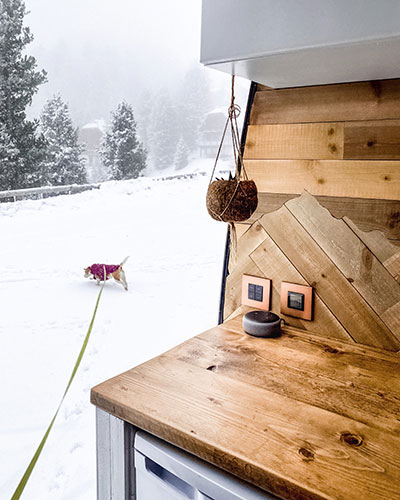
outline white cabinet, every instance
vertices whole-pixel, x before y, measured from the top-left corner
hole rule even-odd
[[[135,438],[135,442],[136,500],[271,500],[276,498],[253,487],[201,460],[142,431],[137,431]]]

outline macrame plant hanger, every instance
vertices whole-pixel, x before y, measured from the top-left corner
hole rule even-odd
[[[231,95],[231,100],[226,121],[214,164],[209,183],[207,194],[207,208],[211,217],[218,221],[228,222],[229,226],[231,242],[231,249],[234,259],[236,254],[237,239],[235,226],[235,222],[241,222],[248,219],[256,209],[258,201],[257,192],[257,188],[253,180],[249,180],[245,167],[242,154],[239,131],[237,120],[241,111],[240,107],[235,102],[234,86],[235,76],[232,74]],[[233,154],[235,163],[235,177],[229,174],[229,180],[217,179],[213,180],[217,165],[222,149],[229,125],[232,139]]]

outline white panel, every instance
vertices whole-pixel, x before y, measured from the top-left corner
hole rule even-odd
[[[111,468],[110,439],[110,428],[109,424],[110,416],[109,414],[100,409],[96,408],[96,436],[97,472],[97,500],[110,500],[111,496],[111,481],[110,474]]]
[[[223,500],[278,500],[276,497],[250,485],[208,463],[161,440],[140,431],[135,436],[135,461],[137,469],[137,500],[189,500],[194,498],[198,500],[214,499]]]
[[[125,500],[126,495],[125,491],[125,456],[124,433],[124,422],[116,417],[110,415],[110,438],[111,447],[110,445],[111,483],[111,500]]]
[[[133,444],[134,436],[136,430],[134,427],[120,419],[96,407],[96,433],[97,455],[97,500],[135,500],[135,480]]]
[[[275,0],[203,0],[201,62],[230,73],[234,71],[238,75],[277,88],[284,87],[400,77],[400,0],[386,0],[379,2],[371,0],[287,0],[279,2]]]

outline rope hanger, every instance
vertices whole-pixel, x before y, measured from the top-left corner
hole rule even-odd
[[[232,141],[233,153],[235,164],[235,175],[234,179],[229,179],[236,181],[235,189],[225,207],[221,213],[217,213],[209,207],[209,209],[217,219],[223,221],[223,216],[231,205],[238,191],[241,180],[248,180],[247,172],[244,165],[240,143],[240,137],[237,119],[241,113],[241,109],[239,105],[235,104],[235,94],[234,89],[235,79],[235,75],[232,75],[231,88],[231,101],[228,110],[228,114],[214,164],[209,183],[209,186],[213,181],[215,172],[229,124],[230,126]]]
[[[235,75],[232,75],[231,86],[231,101],[228,110],[228,116],[225,123],[221,140],[218,148],[216,157],[210,179],[209,184],[212,182],[225,138],[229,123],[231,131],[233,152],[235,163],[235,178],[239,184],[241,171],[243,172],[243,179],[247,180],[248,178],[244,165],[240,143],[240,137],[237,119],[240,115],[241,109],[239,105],[235,104],[235,95],[234,91]]]

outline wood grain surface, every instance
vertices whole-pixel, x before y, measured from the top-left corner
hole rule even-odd
[[[250,125],[257,125],[283,123],[331,122],[394,119],[398,119],[400,115],[400,79],[382,81],[316,86],[264,91],[258,86],[251,112]]]
[[[246,168],[250,176],[256,181],[259,191],[259,205],[249,222],[253,222],[263,215],[279,208],[285,202],[306,190],[317,197],[319,203],[337,217],[347,217],[362,231],[380,230],[395,246],[400,246],[400,79],[393,79],[282,89],[268,89],[258,84],[251,109],[249,126],[245,148]]]
[[[325,159],[330,160],[343,158],[343,147],[344,141],[343,137],[344,129],[343,124],[339,123],[319,123],[315,124],[283,124],[251,126],[248,127],[246,143],[244,155],[244,159]]]
[[[361,231],[359,227],[348,217],[344,217],[344,221],[365,244],[380,261],[395,279],[400,282],[400,248],[394,245],[379,231],[369,231],[367,232]]]
[[[399,350],[400,344],[376,312],[357,291],[352,284],[298,221],[291,214],[285,206],[277,211],[264,216],[260,221],[263,226],[270,236],[281,249],[315,291],[328,306],[332,312],[346,329],[354,340],[368,345],[372,345],[392,350]],[[398,282],[394,282],[398,288]]]
[[[394,160],[400,158],[400,120],[383,120],[379,121],[350,122],[345,124],[344,132],[343,159],[385,159]]]
[[[249,125],[245,151],[245,159],[373,159],[398,159],[400,155],[400,120],[379,120],[375,121],[347,122],[278,124],[270,125]]]
[[[322,206],[328,209],[333,216],[338,218],[342,218],[346,217],[350,220],[363,232],[377,230],[381,232],[389,239],[400,239],[400,200],[394,200],[370,199],[344,197],[340,196],[318,196],[314,196]],[[251,223],[259,219],[262,215],[276,210],[289,200],[299,196],[295,194],[258,192],[258,209],[246,223]]]
[[[231,259],[227,278],[224,311],[224,318],[231,318],[241,307],[241,277],[243,273],[272,279],[272,295],[271,310],[283,316],[288,325],[329,338],[369,345],[396,351],[400,349],[400,250],[378,231],[362,232],[349,218],[336,218],[314,197],[306,192],[289,200],[278,209],[264,214],[249,227],[238,240],[236,261]],[[314,287],[314,312],[312,322],[283,315],[280,308],[280,288],[282,281]]]
[[[387,352],[320,338],[285,327],[282,337],[275,339],[259,339],[245,335],[241,327],[241,315],[234,319],[193,338],[162,355],[93,388],[91,395],[92,402],[101,408],[253,484],[288,500],[324,499],[347,500],[400,499],[400,390],[399,379],[392,376],[400,370],[400,358]]]
[[[341,272],[377,314],[386,318],[386,324],[400,342],[400,322],[398,314],[392,307],[400,302],[400,287],[395,279],[374,254],[343,220],[332,217],[328,211],[319,204],[317,200],[307,193],[303,193],[301,197],[286,203],[286,207]],[[326,238],[327,234],[332,234],[333,238]]]
[[[246,160],[246,169],[248,176],[256,182],[258,190],[262,193],[274,193],[301,194],[305,189],[313,195],[322,196],[395,200],[400,201],[400,161],[322,160]]]

